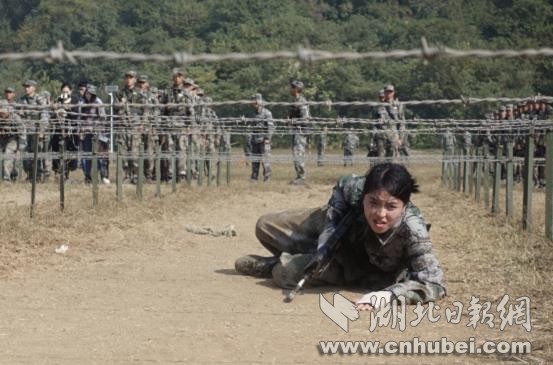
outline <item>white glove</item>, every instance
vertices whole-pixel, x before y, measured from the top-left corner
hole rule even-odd
[[[364,295],[358,300],[356,301],[356,305],[367,304],[371,305],[374,309],[378,309],[391,303],[392,295],[392,291],[383,290],[385,291],[377,291],[368,293]]]

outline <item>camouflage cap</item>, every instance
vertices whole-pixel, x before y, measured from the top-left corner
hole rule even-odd
[[[183,82],[184,85],[191,85],[195,87],[199,87],[198,86],[194,81],[193,79],[189,78],[185,78]]]
[[[87,85],[87,87],[86,92],[87,92],[93,95],[97,95],[97,90],[96,86],[92,85],[88,84],[90,85]]]
[[[15,92],[15,88],[11,86],[9,86],[5,88],[4,92]]]
[[[51,97],[51,93],[48,91],[45,90],[41,92],[40,95],[40,96],[44,97],[49,98]]]
[[[507,104],[506,107],[507,110],[513,110],[513,104]]]
[[[380,90],[379,91],[379,97],[384,97],[385,95],[385,91],[386,90],[382,89]]]
[[[180,68],[175,68],[172,70],[172,74],[175,75],[179,75],[184,76],[186,74],[184,70]]]
[[[293,80],[290,82],[290,86],[299,89],[303,89],[304,85],[303,82],[302,82],[298,80]]]
[[[132,70],[129,70],[125,72],[124,76],[127,76],[136,77],[137,74],[136,71]]]
[[[149,79],[148,75],[142,74],[138,76],[137,81],[140,82],[147,82]]]
[[[391,84],[389,84],[385,86],[384,89],[385,92],[391,91],[395,91],[395,89],[393,85]]]
[[[258,93],[255,94],[251,96],[251,98],[252,101],[258,104],[261,104],[263,101],[262,94]]]
[[[158,88],[156,87],[151,87],[150,90],[152,93],[158,93]]]
[[[30,86],[36,86],[37,84],[37,82],[33,80],[28,80],[26,81],[21,85],[25,87]]]
[[[500,112],[506,111],[506,107],[505,106],[501,106],[499,109]]]

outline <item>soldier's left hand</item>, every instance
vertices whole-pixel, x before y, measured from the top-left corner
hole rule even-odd
[[[371,292],[362,296],[356,303],[358,310],[364,311],[369,310],[376,310],[391,303],[392,296],[392,292],[384,290],[385,291],[379,291]]]

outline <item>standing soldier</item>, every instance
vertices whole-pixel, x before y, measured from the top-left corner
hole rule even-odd
[[[369,150],[368,157],[379,157],[380,160],[387,156],[387,140],[385,132],[386,125],[385,124],[388,119],[388,115],[385,106],[378,106],[374,112],[373,117],[378,122],[371,127],[371,132],[369,138]],[[379,91],[378,102],[383,103],[386,101],[384,88]]]
[[[137,183],[138,165],[135,157],[138,152],[140,140],[140,134],[138,128],[140,121],[140,109],[137,105],[141,99],[140,92],[136,86],[136,72],[132,70],[125,72],[124,79],[124,87],[117,92],[116,101],[116,110],[120,119],[119,123],[119,140],[122,141],[123,148],[123,152],[132,156],[126,159],[123,164],[123,168],[125,172],[125,178],[130,179],[131,183]]]
[[[262,95],[258,93],[252,97],[252,105],[256,112],[254,126],[252,133],[252,154],[253,154],[251,179],[257,181],[258,179],[260,164],[263,164],[263,181],[267,181],[271,175],[270,155],[272,134],[274,130],[274,124],[272,114],[270,111],[263,106],[263,102]]]
[[[74,122],[77,116],[75,115],[77,111],[75,107],[78,103],[78,99],[71,92],[71,88],[68,84],[64,83],[61,88],[61,92],[57,99],[55,107],[55,118],[57,125],[55,129],[55,133],[52,137],[52,151],[59,153],[62,146],[66,152],[77,152],[79,144],[78,134],[76,132]],[[65,160],[64,170],[65,174],[64,179],[68,179],[70,171],[76,170],[78,166],[77,160],[74,158]],[[53,168],[56,173],[61,173],[61,167],[59,158],[53,161]]]
[[[395,88],[393,85],[389,84],[384,88],[385,94],[385,101],[389,104],[386,109],[390,118],[393,122],[392,127],[397,130],[398,142],[398,150],[399,154],[405,156],[409,156],[410,152],[410,147],[408,138],[408,134],[406,129],[403,104],[399,102],[397,98]]]
[[[316,143],[317,151],[317,166],[323,166],[324,164],[325,155],[327,143],[328,128],[326,125],[322,124],[319,129],[315,139]]]
[[[308,124],[310,116],[309,111],[309,107],[306,103],[306,99],[303,97],[302,93],[304,86],[303,82],[294,79],[290,84],[290,95],[294,98],[294,102],[300,104],[291,106],[289,110],[288,117],[291,121],[293,132],[293,146],[292,146],[294,162],[294,166],[296,174],[296,178],[291,182],[294,184],[301,185],[305,183],[305,158],[307,143],[307,138],[306,136],[309,132]]]
[[[450,160],[454,155],[455,151],[456,139],[455,135],[452,132],[450,128],[447,128],[445,132],[442,137],[442,147],[444,155],[445,164],[444,169],[448,177],[451,173],[452,163]]]
[[[26,143],[25,127],[20,118],[9,105],[8,100],[0,100],[0,152],[3,156],[3,161],[1,161],[3,166],[2,170],[0,172],[0,178],[5,182],[15,181],[18,173],[15,168],[18,151],[24,151]]]
[[[35,134],[37,134],[37,149],[39,153],[46,153],[48,150],[48,142],[46,134],[49,121],[49,115],[48,111],[39,107],[46,106],[46,99],[40,97],[36,92],[36,81],[32,80],[28,80],[22,85],[25,89],[25,93],[20,99],[20,104],[24,104],[28,106],[20,110],[22,118],[28,132],[26,146],[29,153],[33,152],[35,144]],[[47,158],[42,158],[38,160],[37,174],[36,179],[43,182],[47,181],[51,167],[51,161]],[[27,160],[24,166],[29,182],[33,177],[33,161]]]
[[[82,107],[82,125],[83,140],[82,144],[84,153],[91,154],[94,138],[97,142],[97,153],[107,155],[109,148],[109,139],[107,134],[106,115],[102,100],[97,95],[97,91],[96,87],[92,85],[88,85],[84,96],[86,105]],[[101,156],[98,160],[101,182],[105,184],[110,184],[109,177],[109,159]],[[82,165],[85,178],[85,183],[91,183],[92,179],[91,172],[92,162],[90,158],[85,158]]]
[[[216,130],[217,126],[217,114],[209,104],[213,102],[211,98],[207,95],[203,89],[198,89],[197,92],[199,107],[200,122],[202,130],[204,149],[207,158],[211,160],[213,155],[215,152],[215,148],[219,141],[219,137]],[[208,162],[206,159],[205,168],[205,175],[207,176],[209,172],[208,166]],[[209,176],[210,180],[213,176]]]
[[[189,123],[188,122],[194,115],[193,105],[194,105],[193,97],[185,87],[184,83],[185,79],[185,71],[179,68],[175,68],[172,73],[173,85],[165,94],[162,99],[164,104],[170,104],[165,107],[164,113],[168,118],[168,127],[172,130],[170,141],[162,145],[162,149],[172,153],[173,149],[177,154],[177,171],[169,171],[169,175],[176,173],[179,180],[186,176],[186,153],[188,145],[188,137],[186,134],[186,127]]]
[[[359,144],[359,137],[355,133],[351,126],[348,131],[345,135],[343,143],[344,163],[344,167],[348,165],[353,166],[353,158],[355,150]]]
[[[142,108],[140,112],[142,118],[139,129],[141,132],[141,141],[144,147],[144,151],[147,156],[144,160],[144,172],[146,180],[153,181],[154,177],[154,157],[155,147],[158,142],[158,135],[156,131],[159,124],[159,108],[154,105],[158,105],[157,95],[151,92],[147,75],[138,75],[137,84],[139,91],[140,98],[137,103],[142,104]]]

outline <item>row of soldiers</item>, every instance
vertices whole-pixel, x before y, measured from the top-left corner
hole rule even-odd
[[[7,181],[14,180],[19,172],[14,165],[18,154],[34,152],[35,144],[39,153],[58,152],[62,149],[83,155],[78,159],[68,159],[63,167],[67,179],[70,171],[77,169],[80,162],[87,183],[91,181],[91,153],[95,143],[99,158],[99,169],[102,182],[109,184],[109,161],[107,157],[110,143],[110,130],[104,104],[100,98],[96,87],[85,82],[79,83],[77,93],[73,93],[69,84],[62,84],[59,97],[52,103],[49,92],[37,93],[37,83],[32,79],[22,84],[25,93],[17,100],[14,87],[5,88],[5,98],[0,105],[0,150],[4,155],[2,178]],[[138,176],[137,155],[142,143],[147,156],[152,156],[156,145],[163,152],[178,154],[176,174],[181,178],[186,176],[183,153],[190,153],[189,146],[194,154],[213,152],[216,144],[226,150],[230,150],[230,133],[217,134],[210,130],[217,117],[214,111],[206,105],[212,100],[180,69],[174,69],[173,74],[173,86],[165,92],[160,92],[150,87],[147,75],[139,75],[132,70],[125,73],[123,87],[115,96],[114,115],[118,119],[116,137],[118,148],[126,155],[123,165],[126,180],[136,183]],[[60,174],[62,170],[59,161],[44,156],[38,160],[37,180],[45,183],[53,172]],[[160,171],[163,179],[170,179],[173,172],[167,159],[163,159]],[[154,175],[154,160],[146,158],[145,163],[145,179],[152,179]],[[33,175],[32,162],[27,158],[22,165],[29,181]],[[199,164],[195,160],[194,175],[198,172]],[[200,125],[204,133],[199,134]]]
[[[464,156],[469,156],[473,148],[483,147],[483,154],[487,156],[495,156],[497,152],[507,158],[510,147],[514,157],[524,158],[526,147],[526,134],[522,130],[529,130],[523,124],[530,121],[542,121],[547,120],[553,115],[551,106],[545,100],[539,99],[530,100],[516,104],[501,105],[497,110],[486,114],[484,125],[472,131],[466,130],[461,132],[461,138],[457,139],[451,129],[447,129],[442,137],[442,148],[446,157],[454,155],[456,147]],[[546,147],[544,130],[537,127],[534,131],[534,158],[545,158]],[[541,188],[545,187],[545,166],[541,162],[536,164],[533,174],[534,186]],[[520,163],[515,163],[514,177],[516,182],[521,182],[524,170],[524,166]],[[505,177],[505,168],[502,168],[502,177]],[[510,125],[503,122],[510,121]]]

